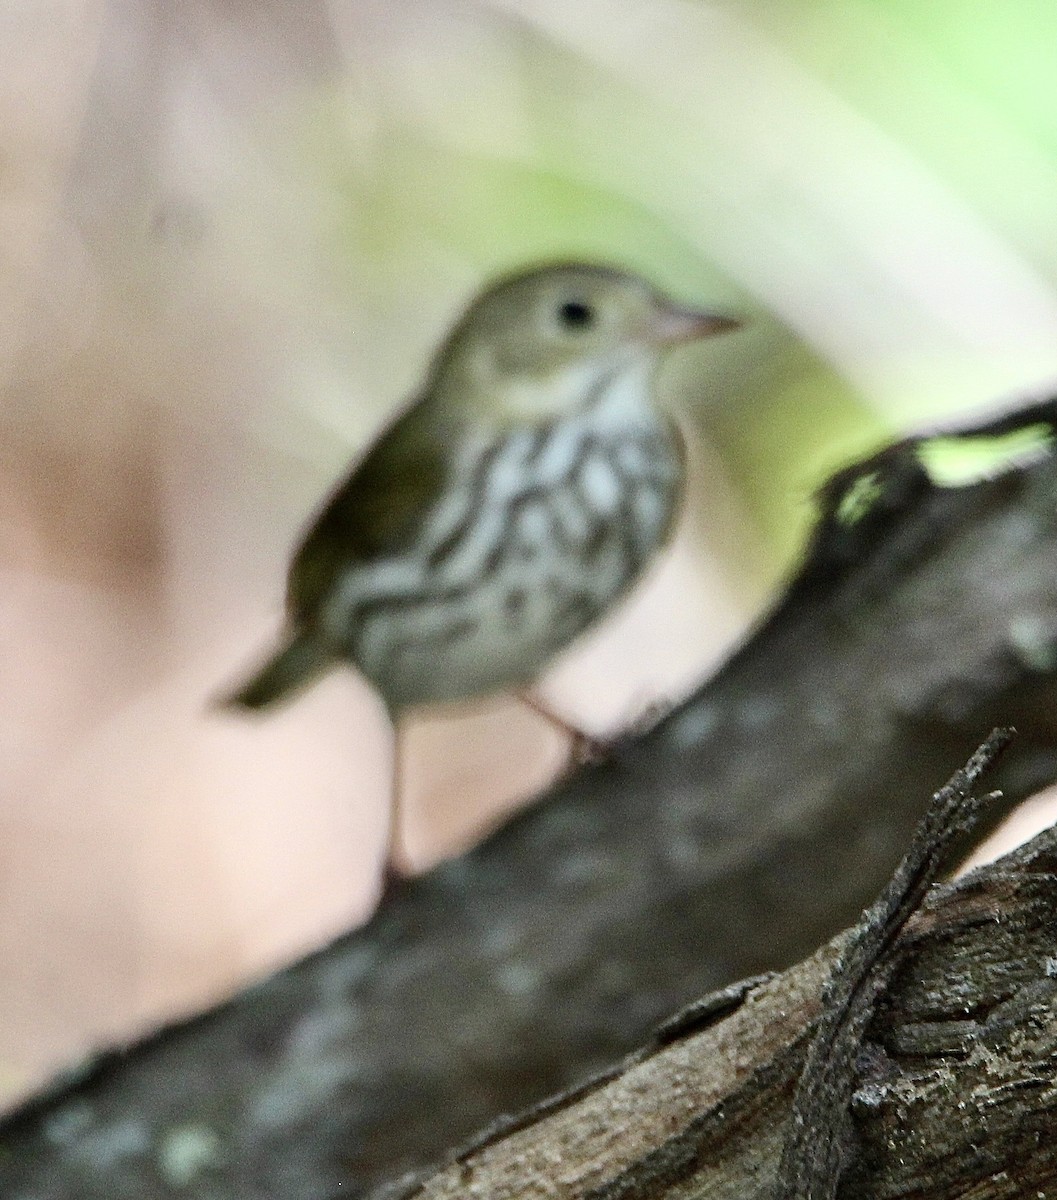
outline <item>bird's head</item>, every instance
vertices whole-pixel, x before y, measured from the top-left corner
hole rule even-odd
[[[676,343],[711,336],[737,328],[741,322],[718,313],[688,308],[673,302],[636,275],[609,268],[575,263],[537,268],[500,281],[477,298],[450,335],[435,364],[431,390],[449,395],[451,403],[498,419],[543,420],[576,409],[588,402],[597,385],[626,371],[648,374],[666,348]]]

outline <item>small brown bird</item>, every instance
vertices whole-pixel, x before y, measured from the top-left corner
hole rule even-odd
[[[530,270],[499,282],[478,296],[440,349],[419,399],[400,416],[326,502],[294,556],[288,579],[286,638],[280,649],[230,698],[230,703],[254,710],[288,697],[337,662],[351,662],[376,686],[394,719],[407,707],[462,700],[530,684],[555,654],[606,612],[641,573],[670,532],[681,492],[684,453],[677,430],[655,401],[652,377],[666,347],[734,329],[741,323],[728,316],[681,307],[632,274],[598,266],[567,264]]]

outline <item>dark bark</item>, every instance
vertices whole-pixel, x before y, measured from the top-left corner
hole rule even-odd
[[[819,1001],[820,1012],[794,1093],[772,1200],[835,1200],[853,1150],[855,1137],[850,1121],[853,1094],[861,1077],[859,1063],[867,1048],[865,1036],[898,958],[897,938],[941,874],[950,869],[952,845],[975,828],[988,805],[1000,798],[1000,793],[980,795],[975,785],[1011,742],[1013,731],[1000,728],[934,798],[916,831],[910,849],[881,894],[845,940]]]
[[[711,681],[657,726],[619,746],[608,761],[577,773],[469,854],[401,887],[367,926],[211,1013],[112,1058],[15,1114],[0,1129],[0,1195],[38,1200],[114,1200],[180,1196],[313,1198],[353,1194],[437,1156],[503,1112],[521,1108],[620,1058],[668,1013],[728,980],[795,961],[851,919],[891,872],[929,795],[995,724],[1016,724],[1020,736],[994,780],[1015,800],[1057,779],[1057,464],[1047,455],[977,485],[936,487],[920,463],[915,442],[905,442],[838,478],[825,493],[819,528],[803,568],[769,618]],[[1054,427],[1057,401],[1025,409],[987,431]]]
[[[971,816],[977,802],[961,778],[939,797],[899,872],[859,925],[781,976],[751,982],[721,998],[713,1015],[664,1033],[613,1072],[457,1153],[438,1173],[385,1188],[389,1200],[547,1197],[551,1200],[817,1200],[894,1200],[895,1196],[948,1200],[1045,1200],[1057,1187],[1057,882],[1057,828],[958,884],[926,891],[927,881],[945,858],[943,823]],[[829,1036],[841,1027],[854,1037]]]

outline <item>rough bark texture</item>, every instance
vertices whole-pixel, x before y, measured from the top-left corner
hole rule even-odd
[[[860,1045],[850,1106],[852,1144],[836,1195],[851,1200],[927,1197],[931,1200],[1024,1200],[1057,1195],[1057,879],[1057,831],[1052,829],[1018,852],[952,886],[935,888],[894,947],[895,971]],[[392,1200],[441,1200],[479,1196],[494,1200],[690,1200],[772,1200],[792,1099],[830,973],[857,937],[852,930],[783,975],[749,984],[711,1020],[703,1019],[677,1036],[670,1030],[606,1079],[554,1102],[521,1127],[499,1132],[458,1154],[435,1176],[385,1189]]]
[[[932,885],[951,867],[952,847],[973,829],[1000,793],[980,794],[975,785],[1009,745],[1014,733],[1008,729],[996,729],[964,768],[935,795],[914,836],[911,846],[878,899],[866,910],[848,937],[820,998],[820,1013],[794,1094],[772,1200],[835,1200],[854,1148],[855,1135],[850,1124],[851,1101],[860,1077],[859,1061],[865,1047],[865,1035],[899,956],[892,950],[911,916],[917,911]]]
[[[797,960],[854,917],[890,873],[928,796],[995,724],[1016,724],[1021,736],[994,779],[1015,800],[1057,777],[1057,468],[1051,455],[969,487],[935,487],[909,441],[836,479],[823,497],[823,515],[804,567],[770,617],[699,694],[598,766],[580,771],[469,854],[401,887],[367,926],[209,1014],[109,1059],[10,1117],[0,1129],[0,1195],[13,1200],[119,1200],[123,1197],[304,1198],[351,1196],[438,1156],[496,1117],[563,1088],[621,1057],[671,1011],[729,980]],[[1027,408],[987,432],[1054,427],[1057,401]],[[754,1109],[743,1116],[768,1128],[771,1117]]]

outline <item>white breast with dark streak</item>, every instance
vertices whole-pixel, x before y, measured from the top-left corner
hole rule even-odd
[[[680,490],[683,461],[676,431],[646,403],[631,404],[620,394],[578,417],[511,434],[501,442],[469,451],[468,487],[439,501],[415,546],[400,558],[371,566],[350,580],[351,617],[347,633],[352,657],[392,707],[455,700],[530,683],[552,656],[601,616],[641,573],[667,534]]]

